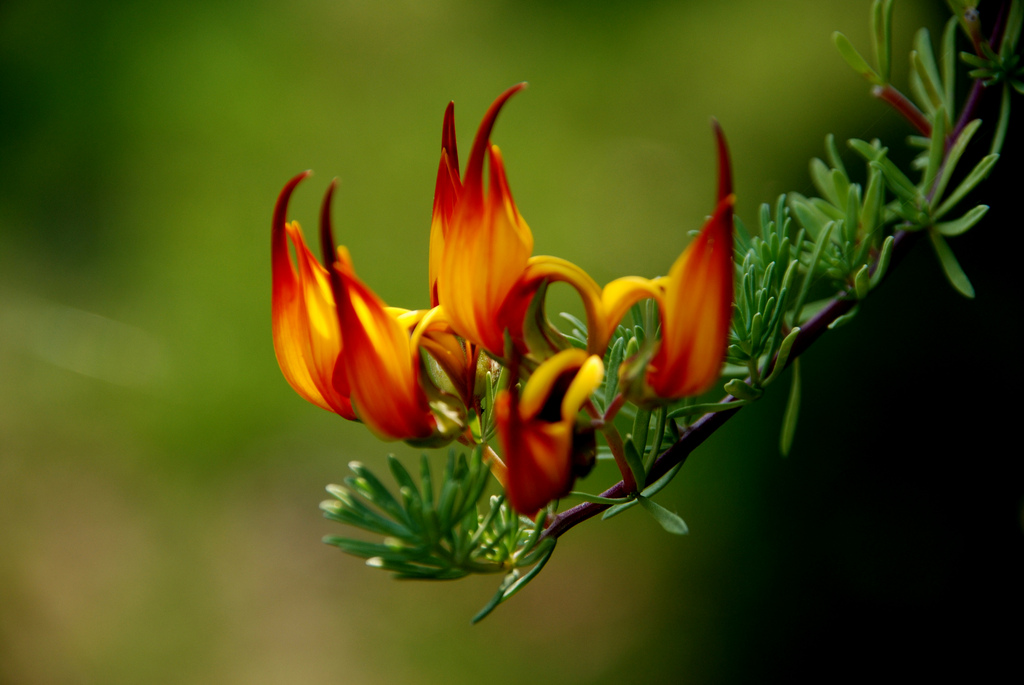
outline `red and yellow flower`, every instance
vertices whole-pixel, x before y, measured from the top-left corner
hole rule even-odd
[[[431,236],[431,296],[444,310],[446,318],[459,335],[499,356],[503,354],[505,323],[499,316],[503,303],[523,273],[533,249],[532,233],[517,209],[510,192],[500,151],[490,143],[490,135],[499,112],[507,100],[526,85],[520,84],[509,89],[496,99],[485,115],[474,140],[463,183],[458,182],[458,162],[451,105],[445,116],[442,157],[436,189]],[[483,174],[485,158],[489,167],[489,191],[484,193]]]
[[[675,261],[666,277],[651,281],[637,277],[627,277],[608,283],[602,294],[608,325],[615,326],[631,305],[645,298],[657,300],[661,317],[661,337],[656,350],[643,352],[620,367],[622,384],[630,398],[643,404],[698,395],[710,388],[719,375],[726,352],[732,314],[734,279],[733,250],[733,195],[728,151],[723,133],[715,121],[719,169],[717,207],[699,234]]]
[[[447,442],[461,431],[463,418],[454,397],[445,396],[422,375],[419,346],[412,341],[423,337],[425,331],[415,331],[424,318],[387,305],[357,276],[346,248],[334,248],[329,210],[334,188],[333,182],[324,199],[321,214],[321,238],[324,255],[335,255],[328,269],[318,264],[304,243],[297,224],[284,224],[288,201],[295,186],[309,174],[302,174],[291,180],[282,193],[275,211],[272,255],[274,270],[272,307],[275,348],[285,378],[305,399],[349,419],[359,419],[384,440],[405,440],[421,443]],[[286,231],[295,246],[300,268],[296,275],[283,236]]]
[[[496,421],[507,472],[505,487],[507,496],[514,510],[531,517],[548,502],[567,495],[578,472],[587,472],[594,459],[594,440],[593,429],[579,423],[578,415],[590,396],[603,380],[604,366],[599,356],[573,348],[558,353],[540,365],[525,383],[520,397],[514,389],[500,393],[495,402]]]

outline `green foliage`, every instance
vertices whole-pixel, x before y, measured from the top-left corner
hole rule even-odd
[[[333,498],[320,503],[325,517],[385,537],[382,542],[371,542],[329,535],[323,540],[350,554],[367,559],[367,565],[391,571],[401,578],[434,579],[453,579],[472,573],[497,573],[535,563],[538,556],[529,554],[535,535],[534,523],[512,514],[501,496],[491,497],[489,505],[479,510],[489,478],[489,468],[482,460],[482,448],[477,447],[468,458],[450,449],[437,492],[427,455],[422,456],[418,483],[395,456],[388,456],[388,465],[399,490],[396,497],[364,464],[353,462],[349,465],[354,475],[345,479],[345,485],[332,485],[327,488]]]

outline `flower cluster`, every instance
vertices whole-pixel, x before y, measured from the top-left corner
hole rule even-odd
[[[298,224],[286,221],[289,197],[308,172],[296,176],[283,188],[274,211],[272,234],[272,310],[274,350],[285,378],[303,398],[346,419],[364,422],[380,438],[436,447],[455,440],[472,445],[490,441],[489,422],[496,430],[501,457],[488,448],[491,466],[516,511],[530,516],[569,492],[575,479],[589,471],[596,451],[596,430],[603,431],[627,482],[633,482],[618,437],[608,436],[612,418],[626,400],[646,409],[702,393],[716,381],[726,352],[733,302],[733,197],[727,148],[716,123],[719,167],[717,207],[700,232],[662,278],[627,276],[601,287],[578,266],[557,257],[533,256],[533,236],[511,195],[500,150],[489,140],[501,108],[526,84],[519,84],[501,94],[487,111],[473,141],[464,176],[460,171],[452,103],[445,110],[430,234],[429,309],[412,311],[387,306],[357,275],[347,250],[334,243],[330,214],[333,183],[324,198],[320,217],[321,263],[310,253]],[[609,346],[624,315],[643,299],[656,303],[661,335],[652,334],[618,366],[619,395],[600,411],[591,396],[603,382]],[[544,313],[544,293],[551,282],[565,282],[578,292],[586,312],[585,350],[550,325]]]

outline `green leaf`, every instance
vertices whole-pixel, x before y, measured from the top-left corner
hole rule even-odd
[[[360,462],[354,461],[349,463],[349,467],[356,475],[361,485],[365,483],[366,488],[359,487],[360,493],[392,516],[398,517],[402,516],[402,509],[391,493],[376,477],[373,473]]]
[[[871,277],[870,287],[873,289],[879,284],[886,274],[891,258],[894,241],[893,236],[888,236],[882,246],[875,270]]]
[[[944,215],[949,211],[968,193],[987,176],[999,158],[999,154],[990,154],[983,158],[970,173],[942,204],[934,214],[936,219]]]
[[[638,489],[643,489],[645,482],[645,473],[642,460],[632,439],[627,438],[624,442],[624,455],[628,466],[634,477]]]
[[[783,456],[789,456],[798,420],[801,395],[800,378],[800,362],[799,358],[793,361],[790,392],[785,411],[780,439],[780,451]]]
[[[944,106],[946,113],[955,112],[955,85],[957,76],[956,71],[956,52],[955,45],[957,22],[956,17],[951,17],[945,26],[941,42],[942,48],[941,54],[942,58],[942,81],[944,85]]]
[[[892,40],[891,35],[892,13],[893,4],[892,0],[875,0],[872,7],[872,29],[876,59],[881,77],[884,82],[889,82],[891,74],[891,50]]]
[[[863,76],[870,82],[879,86],[885,85],[883,79],[870,67],[859,53],[853,46],[845,35],[837,31],[832,34],[833,41],[843,58],[855,71]]]
[[[832,171],[822,160],[815,158],[810,161],[809,170],[812,181],[820,194],[832,204],[838,206],[840,203],[831,177]]]
[[[632,428],[632,440],[641,459],[646,452],[651,414],[649,410],[638,408],[634,420]]]
[[[750,401],[759,399],[763,393],[762,391],[749,385],[743,381],[738,379],[733,379],[725,383],[724,390],[738,399]]]
[[[946,116],[944,107],[939,107],[932,118],[932,132],[927,165],[922,184],[923,188],[930,188],[933,184],[940,168],[945,151],[946,133]]]
[[[878,146],[859,139],[851,139],[847,141],[849,146],[864,157],[868,161],[876,161],[884,157],[887,153],[887,148]]]
[[[859,305],[855,305],[850,311],[845,314],[838,317],[828,325],[828,330],[834,330],[844,325],[853,319],[859,312]]]
[[[611,507],[603,513],[602,520],[607,520],[638,504],[638,500],[633,499],[628,502],[615,505]]]
[[[689,531],[685,522],[676,514],[666,509],[652,500],[642,495],[636,496],[641,505],[667,532],[678,535],[686,535]]]
[[[645,488],[640,494],[648,498],[652,497],[659,492],[672,481],[682,467],[682,461],[674,466],[656,481]]]
[[[865,264],[856,274],[854,278],[855,292],[858,299],[863,299],[867,297],[870,289],[870,282],[869,267]]]
[[[779,351],[776,357],[775,364],[769,376],[765,379],[763,384],[767,385],[774,381],[786,366],[793,346],[801,330],[799,327],[794,327],[790,332],[783,340],[780,346]]]
[[[673,419],[683,416],[700,415],[708,413],[714,413],[742,407],[750,403],[750,400],[736,400],[728,402],[717,402],[685,405],[672,410],[668,414],[668,418]]]
[[[933,193],[934,200],[938,201],[943,195],[946,187],[960,159],[971,139],[982,123],[980,119],[975,119],[966,125],[952,145],[947,155]]]
[[[793,323],[796,324],[800,322],[800,314],[808,294],[810,290],[816,268],[826,244],[828,243],[834,224],[833,222],[829,222],[819,236],[807,267],[807,272],[803,280],[796,304],[793,311]]]
[[[1010,84],[1004,82],[999,116],[996,131],[994,135],[990,150],[991,155],[1000,153],[1005,139],[1009,123],[1011,103]]]
[[[929,32],[926,28],[920,28],[915,37],[915,49],[912,53],[912,63],[920,78],[928,100],[933,109],[937,109],[943,105],[943,97],[941,93],[944,89],[939,74],[938,66],[935,59]]]
[[[969,210],[962,218],[952,221],[939,223],[935,225],[935,229],[942,235],[947,237],[956,236],[966,232],[976,224],[987,212],[989,208],[987,205],[979,205]]]
[[[876,168],[882,172],[887,182],[887,186],[899,197],[905,201],[911,203],[916,203],[921,197],[920,191],[900,169],[886,157],[870,162],[871,168]]]
[[[604,406],[605,410],[611,403],[618,391],[618,371],[624,357],[625,343],[625,339],[619,336],[609,350],[603,389]]]
[[[839,170],[845,177],[847,174],[845,167],[840,157],[835,142],[834,134],[828,133],[825,140],[826,146],[826,151],[829,163],[833,168]]]
[[[928,234],[940,263],[947,278],[953,287],[965,297],[973,299],[975,292],[968,278],[961,268],[952,251],[940,233],[936,230],[929,230]]]
[[[611,505],[622,504],[633,500],[630,498],[609,498],[578,491],[570,491],[567,496],[577,497],[585,501],[600,504],[606,504]]]
[[[472,618],[471,623],[476,624],[494,610],[503,601],[505,591],[518,579],[520,574],[518,570],[514,570],[504,577],[497,591],[483,608]]]

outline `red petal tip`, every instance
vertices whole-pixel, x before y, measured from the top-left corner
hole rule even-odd
[[[446,108],[443,121],[442,136],[442,149],[447,153],[450,163],[453,167],[456,173],[459,174],[460,170],[457,150],[456,135],[454,117],[454,101],[450,101]]]
[[[731,167],[727,143],[721,127],[716,119],[712,116],[711,125],[716,137],[718,161],[718,183],[717,200],[720,202],[733,193]]]
[[[329,185],[322,202],[320,216],[320,238],[321,242],[322,262],[325,267],[330,270],[335,260],[335,247],[332,224],[330,216],[330,211],[334,192],[337,186],[338,179],[334,178]]]
[[[275,205],[273,216],[273,226],[275,229],[279,227],[283,230],[287,217],[287,209],[291,194],[300,182],[312,174],[312,170],[307,170],[291,178],[280,193]]]
[[[474,191],[482,193],[482,183],[483,165],[485,154],[493,127],[500,110],[511,96],[527,87],[527,82],[521,82],[511,87],[501,94],[492,104],[485,114],[474,140],[467,167],[465,185]]]

